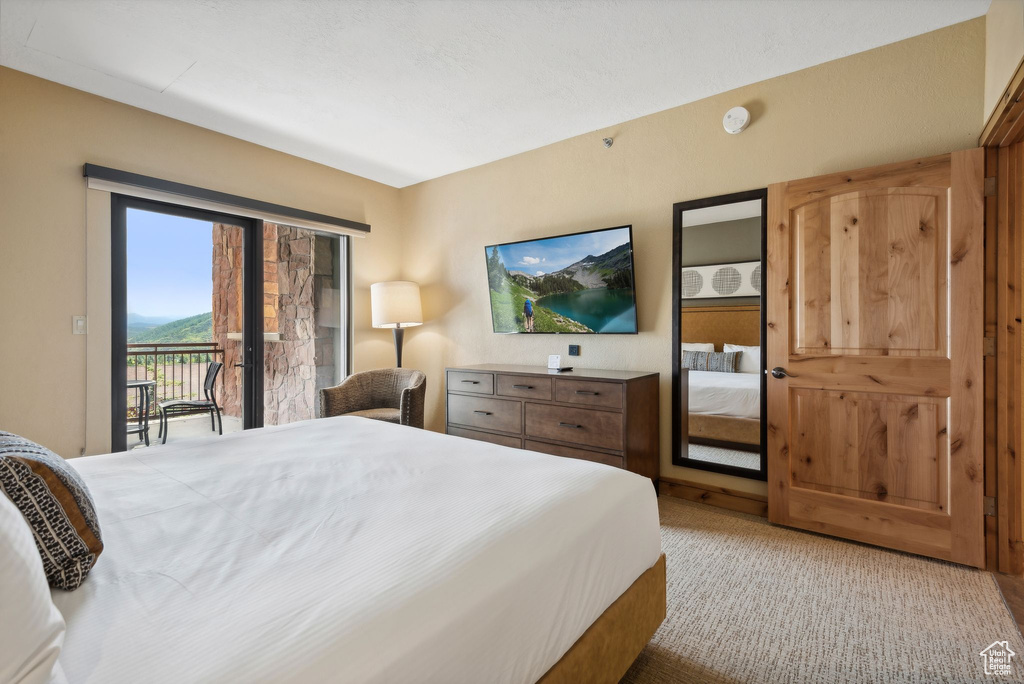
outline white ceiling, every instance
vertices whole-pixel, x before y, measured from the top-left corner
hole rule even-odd
[[[225,0],[0,0],[0,64],[399,187],[481,164],[749,84],[984,15],[991,0]]]

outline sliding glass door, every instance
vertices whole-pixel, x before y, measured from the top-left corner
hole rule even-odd
[[[265,425],[279,425],[317,417],[319,413],[319,390],[339,383],[347,374],[347,335],[346,256],[347,240],[343,236],[280,224],[265,222],[263,226],[263,304],[264,356],[263,415]]]
[[[225,433],[263,425],[263,351],[264,299],[263,226],[261,221],[117,195],[112,197],[112,451],[146,447],[193,438],[215,438]]]

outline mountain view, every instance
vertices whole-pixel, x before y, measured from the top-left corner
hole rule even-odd
[[[132,343],[147,343],[151,344],[162,343],[209,342],[213,340],[212,329],[212,311],[176,320],[167,320],[166,318],[141,316],[136,314],[129,314],[128,321],[128,333],[127,342]]]
[[[493,325],[496,332],[635,332],[635,305],[633,299],[633,279],[628,229],[619,229],[621,242],[596,256],[591,252],[565,266],[546,271],[538,268],[531,273],[525,269],[506,267],[509,262],[530,267],[539,267],[565,259],[575,246],[569,241],[579,241],[582,248],[588,235],[568,236],[533,242],[488,247],[487,263]],[[527,299],[531,302],[534,314],[533,329],[528,331],[524,310]]]

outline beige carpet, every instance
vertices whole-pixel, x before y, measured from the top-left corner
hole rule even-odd
[[[756,453],[727,448],[691,443],[688,447],[687,457],[696,460],[756,470],[760,470],[760,454]]]
[[[667,619],[622,681],[627,683],[688,682],[991,682],[1024,681],[1024,645],[990,574],[945,563],[769,525],[765,519],[660,496],[663,548],[667,558],[668,606]],[[980,651],[996,640],[1007,640],[1018,656],[1013,659],[1013,678],[985,676]]]

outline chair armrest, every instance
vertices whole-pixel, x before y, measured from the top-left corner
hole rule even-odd
[[[341,415],[359,410],[363,407],[358,406],[358,401],[361,395],[359,389],[350,385],[346,386],[348,379],[337,386],[320,390],[320,407],[319,416],[323,418]]]
[[[406,388],[401,392],[400,411],[400,420],[401,424],[420,428],[424,428],[425,397],[426,381],[424,378],[419,384]]]

